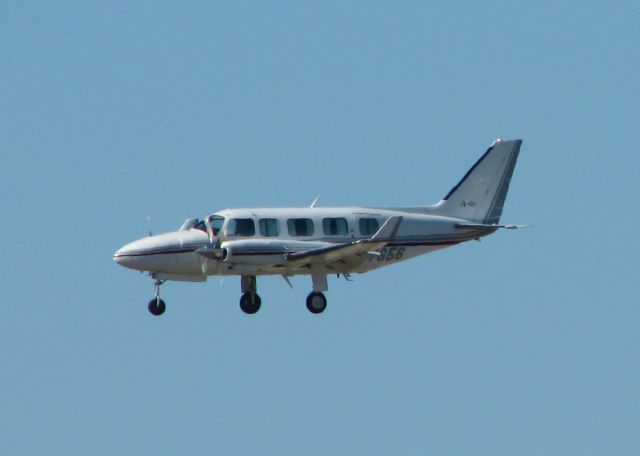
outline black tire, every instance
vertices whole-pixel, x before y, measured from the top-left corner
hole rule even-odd
[[[327,306],[327,302],[326,298],[323,293],[319,292],[313,292],[308,295],[306,300],[306,304],[307,308],[311,313],[315,314],[319,314],[325,311]]]
[[[165,302],[161,299],[159,298],[155,298],[148,302],[148,309],[151,314],[155,316],[159,316],[163,314],[165,312],[166,308]]]
[[[261,305],[261,300],[260,296],[256,293],[247,292],[242,295],[240,301],[240,307],[243,312],[247,314],[255,314],[260,309]]]

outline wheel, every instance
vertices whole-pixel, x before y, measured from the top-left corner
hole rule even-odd
[[[165,312],[166,308],[165,302],[161,299],[159,298],[155,298],[148,302],[148,309],[151,314],[155,316],[159,316],[163,314]]]
[[[248,314],[255,314],[260,308],[261,304],[261,300],[260,296],[256,293],[246,292],[241,296],[240,303],[240,307],[242,311]]]
[[[323,293],[319,292],[313,292],[308,295],[306,301],[306,305],[309,311],[314,314],[319,314],[323,312],[326,308],[327,302],[326,298]]]

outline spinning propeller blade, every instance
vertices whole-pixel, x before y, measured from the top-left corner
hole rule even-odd
[[[213,239],[214,237],[209,217],[208,216],[205,220],[205,225],[209,239],[209,243],[212,244],[213,244]]]
[[[213,260],[218,261],[223,255],[223,250],[219,248],[220,241],[221,241],[220,237],[216,238],[211,225],[210,217],[206,217],[204,222],[208,236],[208,242],[198,249],[197,253],[201,255],[201,269],[204,276],[208,275],[209,260]]]

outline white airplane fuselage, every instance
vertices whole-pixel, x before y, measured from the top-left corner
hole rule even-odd
[[[163,279],[193,281],[202,281],[213,275],[292,275],[309,274],[312,266],[317,273],[336,274],[362,273],[486,235],[495,230],[488,228],[463,229],[455,228],[466,220],[419,213],[414,209],[383,209],[359,207],[316,208],[281,208],[229,209],[217,212],[212,215],[224,218],[219,246],[224,256],[218,259],[203,257],[197,250],[208,241],[207,231],[194,228],[144,238],[126,245],[115,253],[115,261],[124,266],[142,271],[148,271]],[[301,265],[287,264],[285,256],[289,253],[368,239],[376,232],[365,231],[369,225],[381,227],[388,218],[400,215],[402,220],[393,240],[369,253],[362,261],[347,260],[333,264]],[[310,220],[313,225],[313,234],[298,236],[292,235],[287,228],[291,220]],[[254,221],[255,233],[251,235],[237,235],[229,232],[229,225],[232,220]],[[260,220],[274,220],[279,228],[279,234],[267,237],[262,236],[259,230]],[[334,219],[346,221],[347,229],[339,234],[326,234],[322,226]]]

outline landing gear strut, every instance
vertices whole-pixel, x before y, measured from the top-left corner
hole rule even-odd
[[[240,307],[242,311],[248,314],[255,314],[260,309],[261,303],[261,299],[257,292],[256,276],[241,276],[241,285],[242,295],[240,301]]]
[[[154,293],[155,297],[148,303],[148,309],[151,314],[155,316],[159,316],[163,314],[166,309],[166,305],[164,301],[160,297],[160,286],[165,282],[160,280],[155,280],[154,287]]]

